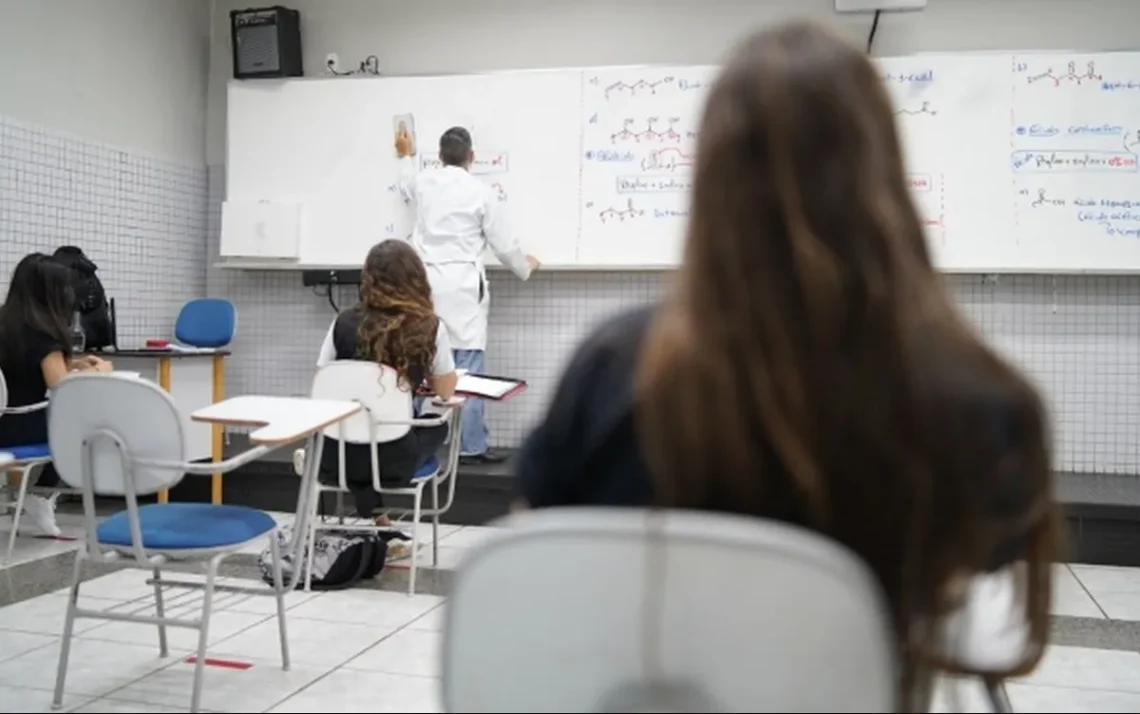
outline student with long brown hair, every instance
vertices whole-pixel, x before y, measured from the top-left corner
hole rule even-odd
[[[371,361],[395,369],[399,376],[401,388],[413,391],[426,383],[437,396],[448,400],[454,393],[457,378],[447,331],[435,313],[425,267],[413,248],[402,240],[390,239],[375,245],[368,253],[363,267],[359,304],[338,315],[329,329],[317,360],[318,368],[336,360],[356,360]],[[418,468],[427,463],[446,440],[447,425],[412,428],[404,437],[376,445],[381,484],[390,488],[408,485]],[[345,444],[345,480],[353,493],[359,517],[372,518],[382,505],[381,496],[373,490],[371,460],[368,444]],[[322,480],[335,484],[339,472],[337,439],[328,439],[323,450],[320,472]],[[386,517],[381,514],[377,523],[386,523]]]
[[[968,664],[946,660],[942,628],[961,601],[962,585],[976,575],[1016,564],[1021,609],[1030,627],[1029,646],[1004,675],[1026,672],[1040,659],[1049,629],[1050,563],[1058,551],[1058,514],[1051,496],[1050,454],[1044,409],[1034,388],[981,341],[959,316],[932,265],[918,214],[906,187],[902,155],[888,96],[875,68],[862,52],[816,25],[794,24],[755,33],[736,50],[711,89],[700,129],[684,262],[663,304],[616,318],[589,338],[569,365],[548,413],[525,445],[518,467],[521,500],[531,507],[581,504],[694,508],[753,515],[804,525],[845,544],[874,570],[890,603],[903,669],[900,708],[924,708],[932,673],[942,668],[970,672]]]

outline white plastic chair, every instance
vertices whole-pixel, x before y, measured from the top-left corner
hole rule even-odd
[[[523,512],[500,522],[508,528],[470,555],[456,572],[445,613],[442,680],[444,709],[453,712],[741,712],[774,711],[886,712],[894,710],[897,688],[894,640],[877,580],[854,554],[817,534],[781,523],[705,512],[577,508]]]
[[[9,483],[5,482],[5,493],[9,496],[0,503],[0,509],[12,510],[12,524],[5,555],[4,564],[9,563],[15,546],[21,516],[28,489],[45,465],[51,462],[48,443],[3,447],[3,451],[11,454],[14,460],[3,467],[0,476],[5,476],[9,471],[19,470],[19,484],[15,500],[10,500]],[[7,385],[2,372],[0,372],[0,418],[6,415],[22,415],[45,410],[49,406],[46,399],[35,404],[17,407],[9,407]]]
[[[372,445],[371,455],[372,487],[380,494],[410,496],[414,504],[411,509],[385,507],[388,512],[411,516],[411,553],[408,594],[414,594],[417,574],[420,520],[427,515],[432,519],[432,564],[438,565],[438,534],[441,515],[449,509],[454,499],[457,467],[459,456],[458,420],[463,400],[433,403],[443,413],[435,417],[413,418],[414,393],[400,386],[396,370],[368,361],[336,361],[318,370],[311,389],[311,398],[356,401],[364,407],[359,413],[325,430],[325,437],[339,439],[338,454],[339,473],[337,486],[315,482],[316,493],[311,500],[313,511],[309,517],[308,554],[305,589],[310,590],[316,533],[323,529],[356,530],[375,532],[391,529],[371,524],[320,523],[316,511],[322,492],[346,493],[345,444]],[[418,470],[408,487],[390,488],[382,485],[375,445],[394,441],[406,435],[414,427],[445,425],[449,427],[446,456],[442,464],[434,458]],[[432,497],[431,508],[423,508],[424,488],[430,485]],[[440,487],[445,483],[448,489],[445,503],[440,503]]]
[[[82,374],[67,377],[54,388],[48,414],[50,450],[56,468],[64,482],[82,490],[85,521],[85,544],[77,553],[62,639],[53,706],[61,706],[75,618],[94,618],[156,625],[161,656],[168,656],[166,626],[193,628],[199,631],[190,711],[199,712],[213,598],[217,590],[276,596],[283,669],[289,669],[284,596],[296,583],[284,584],[273,516],[244,506],[185,503],[138,505],[137,497],[172,488],[188,473],[203,475],[232,470],[269,452],[263,445],[222,463],[186,463],[186,423],[168,394],[152,382],[111,374]],[[151,571],[157,617],[79,608],[77,602],[85,562],[113,563]],[[274,559],[273,589],[222,586],[216,583],[218,567],[227,556],[268,535]],[[162,589],[172,587],[204,588],[202,611],[198,619],[176,619],[165,615]],[[161,571],[169,562],[205,561],[205,584],[162,579]],[[100,521],[95,510],[96,494],[125,497],[126,510]]]

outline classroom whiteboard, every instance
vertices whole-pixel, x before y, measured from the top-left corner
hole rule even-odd
[[[438,135],[454,124],[471,129],[477,159],[473,169],[500,203],[508,230],[550,269],[662,269],[679,262],[687,218],[696,137],[704,96],[717,68],[688,66],[534,71],[424,78],[331,78],[232,82],[229,87],[226,201],[241,204],[265,202],[302,206],[303,222],[290,267],[358,267],[369,247],[382,238],[410,236],[413,216],[396,191],[397,164],[392,147],[393,117],[413,114],[423,169],[434,166]],[[1060,54],[990,54],[935,54],[877,60],[893,101],[908,166],[908,181],[939,268],[959,272],[1140,272],[1140,53]],[[222,258],[254,259],[226,246],[250,245],[239,223],[223,227]]]

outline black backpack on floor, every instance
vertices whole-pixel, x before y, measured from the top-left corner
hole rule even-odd
[[[376,577],[384,569],[388,548],[388,540],[395,538],[403,540],[407,537],[395,532],[384,532],[378,535],[356,531],[338,530],[319,530],[317,535],[313,561],[312,590],[333,590],[349,588],[359,582]],[[294,563],[288,551],[292,538],[292,526],[285,526],[277,530],[278,546],[283,559],[282,570],[283,582],[288,583],[294,571],[298,572],[296,583],[298,589],[304,586],[308,561],[308,548],[303,549],[302,562]],[[272,552],[268,546],[260,555],[258,563],[263,580],[268,584],[273,585]]]

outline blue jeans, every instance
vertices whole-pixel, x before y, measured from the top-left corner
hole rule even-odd
[[[465,456],[478,456],[486,453],[489,449],[488,438],[489,434],[484,419],[484,401],[480,399],[467,399],[462,411],[460,429],[460,455]],[[484,350],[462,350],[454,350],[454,360],[457,369],[464,369],[472,373],[480,373],[484,371],[485,357]]]

